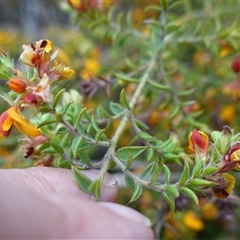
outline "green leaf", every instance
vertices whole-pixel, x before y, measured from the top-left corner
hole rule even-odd
[[[64,151],[63,147],[58,144],[54,142],[50,142],[50,143],[52,147],[57,153],[62,154],[64,153]]]
[[[139,132],[138,134],[140,138],[144,139],[144,140],[148,141],[153,139],[153,135],[152,137],[149,133],[145,132]]]
[[[60,161],[57,166],[58,168],[62,168],[71,169],[72,166],[70,161],[66,160],[62,161]]]
[[[154,170],[155,162],[153,162],[147,166],[142,172],[140,176],[140,178],[145,178],[149,176],[153,171]]]
[[[99,197],[100,199],[101,192],[102,180],[103,179],[99,178],[97,179],[91,183],[91,184],[88,189],[88,191],[92,193],[98,201]]]
[[[169,206],[171,212],[174,212],[175,210],[175,202],[172,196],[167,194],[166,192],[163,192],[164,199],[165,199]]]
[[[155,162],[153,173],[152,177],[150,181],[151,183],[155,182],[156,178],[157,179],[161,172],[163,168],[163,167],[162,163],[161,166],[159,163]]]
[[[180,109],[179,105],[176,105],[173,110],[171,114],[170,113],[169,118],[172,118],[177,117],[175,116],[179,113]]]
[[[191,180],[189,184],[191,185],[189,186],[196,186],[205,187],[209,187],[214,185],[215,184],[211,182],[204,179],[199,178],[195,178]]]
[[[135,186],[135,182],[132,178],[127,175],[125,175],[125,182],[127,186],[130,190],[134,191]]]
[[[92,114],[91,120],[91,124],[95,131],[98,132],[100,129],[94,118],[94,117]]]
[[[75,167],[73,165],[72,167],[72,171],[75,179],[78,185],[82,191],[89,193],[90,191],[89,192],[89,187],[92,183],[92,180],[90,179]]]
[[[168,0],[161,0],[161,4],[165,10],[168,8]]]
[[[195,166],[193,167],[192,174],[193,178],[197,177],[197,175],[198,177],[202,169],[203,165],[203,162],[200,158],[197,162],[196,160]]]
[[[116,73],[115,76],[121,80],[126,82],[129,83],[137,83],[140,81],[138,79],[132,78],[123,73]]]
[[[124,147],[119,149],[116,154],[118,158],[122,161],[127,161],[129,156],[130,153],[133,159],[140,155],[140,154],[144,152],[144,150],[148,147],[144,146],[133,146],[129,147]]]
[[[124,16],[124,12],[120,12],[117,16],[117,21],[118,25],[122,26],[120,25],[122,25],[122,21]]]
[[[87,109],[88,108],[83,108],[79,113],[76,119],[75,124],[75,128],[78,128],[80,122],[84,114]]]
[[[82,141],[78,147],[78,151],[87,149],[93,146],[92,143],[87,142],[83,141],[83,143]]]
[[[209,166],[211,167],[207,167],[203,170],[203,174],[202,172],[203,176],[213,175],[211,174],[213,174],[219,170],[219,168],[215,167],[213,167]]]
[[[163,157],[168,160],[172,160],[179,159],[179,155],[175,154],[171,152],[165,152],[167,153],[163,153]]]
[[[87,154],[83,151],[78,151],[78,152],[77,156],[81,159],[79,160],[84,163],[89,164],[91,163],[91,160],[88,154]]]
[[[45,106],[40,106],[39,108],[39,112],[42,113],[48,113],[52,110],[51,109],[48,105],[43,105]]]
[[[163,163],[163,168],[165,176],[165,182],[168,184],[170,181],[171,172],[169,168],[164,164]]]
[[[213,140],[213,142],[217,142],[220,138],[222,134],[222,133],[218,131],[214,131],[211,133],[211,137]]]
[[[158,141],[157,146],[156,144],[157,149],[165,149],[170,143],[171,145],[172,139],[172,138],[167,139],[169,140],[163,141]]]
[[[194,92],[195,90],[196,89],[192,88],[191,89],[179,91],[177,94],[177,95],[181,97],[182,96],[188,96]]]
[[[68,103],[62,108],[60,112],[63,114],[61,115],[64,115],[72,104],[73,104],[73,102],[69,102],[71,103]]]
[[[38,124],[37,128],[40,128],[46,125],[50,125],[51,124],[59,122],[55,119],[48,119],[50,120],[46,120]]]
[[[97,109],[97,113],[100,119],[102,117],[100,116],[108,117],[106,118],[110,117],[110,115],[106,109],[101,105],[99,105]]]
[[[111,102],[110,103],[110,108],[113,113],[113,114],[117,115],[123,112],[123,109],[121,105],[117,103]]]
[[[180,193],[181,192],[187,196],[191,199],[198,205],[198,198],[196,194],[190,189],[185,187],[181,187],[180,189]]]
[[[52,106],[54,110],[57,105],[62,95],[65,91],[67,89],[64,88],[60,90],[55,96],[53,100]]]
[[[73,139],[72,143],[71,148],[74,158],[78,157],[77,156],[78,148],[82,140],[82,135],[80,136],[78,136]]]
[[[171,91],[171,88],[170,87],[163,84],[158,83],[152,80],[148,80],[148,83],[155,88],[159,90],[170,91]]]
[[[169,195],[175,198],[179,196],[179,192],[177,188],[175,186],[171,185],[167,185],[166,190],[165,188],[165,193],[166,191],[167,195]]]
[[[154,152],[153,148],[149,148],[151,147],[147,148],[146,153],[146,161],[150,161],[153,157],[154,156]]]
[[[149,5],[144,9],[145,13],[146,11],[150,11],[154,10],[157,11],[161,11],[161,7],[158,5]]]
[[[126,107],[126,108],[130,110],[130,109],[127,98],[126,99],[125,91],[123,88],[120,94],[120,101],[122,105]]]
[[[131,166],[133,160],[131,152],[129,152],[127,161],[125,167],[126,170],[128,170]]]
[[[135,186],[133,193],[133,195],[129,202],[128,203],[128,204],[136,200],[141,196],[143,188],[141,184],[139,183],[138,182]]]
[[[65,127],[63,127],[65,126],[61,127],[56,131],[56,135],[61,134],[65,134],[70,131]]]
[[[184,166],[184,167],[183,171],[179,180],[179,184],[182,185],[188,180],[190,175],[190,171],[189,164],[188,165],[187,161],[185,161]]]
[[[135,118],[134,121],[139,128],[144,130],[148,130],[149,128],[150,127],[141,121]]]
[[[104,134],[105,130],[106,129],[102,129],[100,130],[96,133],[95,138],[96,143],[98,143],[102,135]]]
[[[64,134],[62,139],[61,142],[62,147],[65,148],[69,145],[70,132],[69,132],[65,134]]]

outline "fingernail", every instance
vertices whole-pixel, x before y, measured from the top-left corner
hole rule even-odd
[[[111,175],[108,175],[104,178],[103,185],[109,187],[114,187],[117,183],[116,179]]]
[[[121,216],[133,221],[141,223],[148,227],[152,226],[151,225],[151,221],[145,216],[135,210],[125,206],[113,203],[107,202],[99,202],[97,203],[108,209],[112,212],[113,212]]]

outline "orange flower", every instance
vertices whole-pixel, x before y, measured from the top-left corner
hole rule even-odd
[[[11,107],[0,115],[0,132],[3,136],[7,136],[10,134],[12,126],[15,125],[15,126],[19,131],[32,138],[43,134],[33,125],[26,119],[25,119],[20,115],[15,107]]]
[[[207,135],[203,132],[195,129],[190,133],[189,138],[189,148],[194,152],[199,149],[203,152],[206,152],[208,148],[209,143],[209,139]]]
[[[227,173],[223,173],[216,182],[220,184],[219,185],[215,187],[212,188],[212,192],[215,197],[218,198],[222,199],[228,197],[231,193],[235,185],[235,179],[231,174]]]

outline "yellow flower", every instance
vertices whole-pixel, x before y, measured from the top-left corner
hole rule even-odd
[[[195,231],[199,231],[203,230],[204,226],[203,222],[202,221],[193,211],[189,210],[190,211],[187,211],[183,218],[183,222],[187,228],[188,227],[190,229]]]
[[[236,113],[236,111],[235,106],[231,105],[227,105],[225,106],[221,109],[220,116],[221,120],[228,124],[232,122],[234,120]]]
[[[208,148],[209,143],[209,139],[207,135],[203,132],[195,129],[190,133],[189,138],[189,147],[191,150],[195,152],[198,148],[199,149],[203,152],[206,152]]]
[[[73,70],[68,67],[64,67],[64,69],[60,77],[60,79],[67,79],[71,77],[75,72],[74,70]]]
[[[0,132],[3,136],[7,136],[10,134],[12,126],[15,125],[15,126],[19,131],[32,138],[43,134],[33,125],[26,119],[24,118],[20,115],[15,107],[12,107],[10,108],[1,114],[0,119]]]
[[[93,58],[90,58],[86,59],[84,63],[84,67],[80,73],[79,72],[80,77],[81,77],[85,80],[90,81],[91,77],[91,76],[95,76],[99,73],[100,69],[100,65],[98,60]]]

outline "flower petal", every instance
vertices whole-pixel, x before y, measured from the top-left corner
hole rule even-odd
[[[42,134],[39,129],[38,129],[33,125],[26,119],[25,119],[17,112],[16,108],[12,107],[8,109],[7,112],[12,119],[14,119],[14,124],[18,129],[20,131],[30,137],[34,137],[38,136]]]

